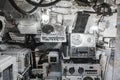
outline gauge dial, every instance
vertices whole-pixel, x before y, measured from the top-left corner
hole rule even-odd
[[[94,79],[90,77],[86,77],[82,80],[92,80]]]
[[[89,43],[93,42],[92,41],[91,37],[87,39],[87,42]]]
[[[82,42],[81,36],[79,35],[72,35],[72,45],[76,46],[81,44]]]

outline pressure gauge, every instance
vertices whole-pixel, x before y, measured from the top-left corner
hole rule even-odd
[[[71,43],[72,45],[76,46],[81,44],[82,42],[81,36],[79,35],[72,35],[71,38],[72,38]]]

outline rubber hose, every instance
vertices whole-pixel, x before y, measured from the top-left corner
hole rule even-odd
[[[14,0],[9,0],[10,4],[19,12],[24,15],[27,15],[32,13],[39,7],[35,6],[32,10],[25,12],[27,11],[25,11],[18,7]]]
[[[33,2],[30,0],[26,0],[27,2],[35,6],[44,7],[52,6],[53,5],[59,2],[60,1],[62,0],[56,0],[52,2],[44,4],[42,4],[43,0],[41,0],[41,3],[37,3]]]

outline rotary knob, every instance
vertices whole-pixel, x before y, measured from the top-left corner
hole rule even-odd
[[[78,72],[79,74],[83,74],[84,72],[84,68],[80,67],[79,66]]]
[[[75,68],[74,67],[70,67],[72,68],[69,68],[69,73],[72,74],[75,72]]]
[[[42,29],[42,33],[43,32],[47,34],[49,34],[54,31],[54,27],[51,25],[44,25]]]

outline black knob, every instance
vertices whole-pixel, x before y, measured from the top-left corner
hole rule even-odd
[[[72,74],[75,72],[75,68],[74,67],[70,67],[72,68],[69,68],[69,73]]]
[[[79,74],[83,74],[84,72],[84,68],[80,67],[79,66],[78,72]]]
[[[91,77],[86,77],[82,80],[93,80],[93,78]]]
[[[54,31],[54,27],[51,25],[44,25],[42,29],[42,33],[43,32],[45,33],[48,34]]]

